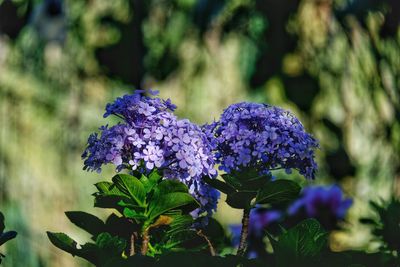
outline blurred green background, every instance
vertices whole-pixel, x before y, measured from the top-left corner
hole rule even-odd
[[[242,101],[264,102],[290,109],[320,141],[321,149],[318,153],[319,172],[315,183],[339,183],[348,195],[356,199],[349,218],[348,230],[336,233],[331,242],[332,249],[360,248],[375,249],[369,240],[368,231],[356,222],[359,216],[368,214],[368,201],[400,194],[400,31],[400,2],[396,0],[152,0],[145,1],[135,0],[0,0],[0,210],[4,212],[8,228],[19,231],[18,238],[8,243],[4,251],[7,256],[3,266],[88,266],[83,262],[52,247],[45,234],[45,230],[66,232],[79,241],[89,238],[70,225],[62,212],[69,210],[93,211],[91,194],[94,190],[93,183],[111,177],[112,167],[99,175],[82,171],[81,155],[89,134],[107,122],[101,117],[106,103],[137,88],[151,88],[159,90],[162,97],[171,98],[178,107],[178,114],[199,123],[211,122],[231,103]],[[240,215],[222,204],[217,216],[223,224],[240,222]]]

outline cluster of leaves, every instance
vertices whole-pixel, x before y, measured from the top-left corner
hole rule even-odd
[[[362,223],[370,226],[375,240],[380,242],[380,252],[387,255],[396,258],[400,261],[399,257],[400,249],[400,199],[393,198],[388,202],[383,201],[380,203],[372,201],[371,200],[370,205],[376,214],[376,216],[371,218],[361,218],[360,221]]]
[[[239,174],[234,173],[221,175],[224,181],[225,182],[215,179],[205,179],[209,184],[227,195],[227,199],[226,201],[229,206],[240,209],[250,209],[260,204],[277,205],[287,204],[294,200],[299,196],[301,188],[296,182],[286,179],[272,180],[272,175],[258,175],[256,172],[249,169]]]
[[[83,212],[65,212],[71,222],[91,234],[94,243],[87,243],[78,247],[78,243],[65,234],[49,232],[47,233],[50,240],[55,246],[75,256],[81,257],[98,266],[114,266],[113,262],[127,259],[135,255],[147,255],[152,257],[173,252],[186,251],[214,251],[212,244],[218,244],[221,237],[222,228],[213,221],[209,223],[207,228],[198,231],[193,225],[201,222],[196,222],[189,213],[200,206],[188,192],[188,188],[183,183],[173,180],[163,180],[157,172],[153,171],[149,176],[141,175],[137,177],[125,174],[119,174],[113,177],[111,182],[100,182],[95,185],[98,190],[94,195],[95,199],[94,207],[115,209],[117,213],[112,213],[105,222],[93,215]]]
[[[181,182],[161,179],[160,175],[155,171],[147,176],[141,174],[138,178],[134,176],[125,174],[119,174],[113,177],[111,182],[100,182],[95,185],[98,190],[94,195],[95,199],[94,207],[115,209],[118,213],[112,213],[104,222],[95,216],[88,213],[77,211],[66,212],[68,219],[73,223],[92,235],[92,242],[78,246],[77,242],[64,233],[56,233],[48,232],[49,239],[57,247],[75,256],[81,257],[97,266],[173,266],[207,266],[211,264],[215,266],[265,266],[265,262],[259,259],[250,260],[240,256],[232,255],[223,255],[223,249],[229,246],[221,225],[215,220],[210,218],[206,227],[200,228],[194,227],[197,223],[188,213],[198,207],[198,203],[188,193],[187,187]],[[299,194],[300,188],[295,182],[284,180],[271,181],[271,177],[261,176],[250,178],[250,171],[247,176],[243,176],[239,179],[234,175],[223,175],[224,182],[217,180],[208,181],[228,194],[228,204],[236,208],[250,209],[257,203],[267,203],[272,204],[290,202]],[[316,220],[308,220],[289,230],[283,230],[282,234],[274,237],[269,236],[275,252],[268,261],[269,266],[288,266],[287,260],[302,261],[308,264],[315,261],[315,257],[326,245],[326,233]]]
[[[374,226],[374,234],[385,242],[382,251],[370,254],[360,251],[332,252],[327,245],[329,234],[316,219],[310,218],[302,221],[293,227],[286,229],[282,227],[277,232],[265,232],[273,251],[255,259],[248,259],[240,255],[228,254],[232,251],[221,225],[215,220],[210,218],[206,227],[199,227],[200,221],[195,221],[189,213],[199,205],[188,192],[187,188],[182,182],[164,179],[154,170],[149,176],[120,174],[113,177],[111,182],[100,182],[95,185],[98,190],[94,195],[95,199],[94,207],[115,209],[116,213],[109,215],[105,222],[93,215],[81,211],[65,212],[70,221],[92,235],[92,242],[78,246],[77,242],[65,234],[48,232],[49,239],[57,247],[75,256],[81,257],[97,266],[248,266],[267,266],[272,267],[295,266],[364,266],[400,266],[393,250],[398,253],[397,238],[400,231],[398,220],[400,212],[400,201],[394,200],[385,207],[372,203],[379,216],[379,220],[369,219],[361,220]],[[248,174],[240,177],[236,175],[223,175],[224,181],[216,180],[207,181],[227,194],[227,203],[233,207],[246,210],[258,205],[286,205],[298,196],[300,189],[296,182],[285,180],[272,180],[271,177],[259,176],[252,178],[250,170]]]
[[[0,211],[0,246],[1,246],[8,241],[15,238],[17,236],[17,232],[15,231],[4,231],[5,229],[4,216]],[[1,253],[0,254],[0,265],[2,261],[3,256],[4,257],[6,256]]]

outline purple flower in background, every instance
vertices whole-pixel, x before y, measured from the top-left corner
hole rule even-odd
[[[168,179],[178,179],[187,185],[191,194],[198,200],[203,207],[193,212],[196,217],[206,211],[209,216],[215,210],[219,196],[219,192],[211,187],[202,180],[203,176],[215,177],[217,173],[214,168],[213,147],[205,133],[196,125],[187,120],[180,120],[172,113],[176,107],[171,101],[145,96],[142,91],[137,91],[132,95],[126,95],[107,105],[104,117],[112,115],[119,117],[122,121],[112,127],[102,126],[99,134],[95,133],[88,138],[88,145],[82,156],[84,160],[84,169],[94,171],[101,172],[101,167],[106,164],[111,163],[116,166],[117,172],[123,169],[134,170],[146,174],[155,168],[162,172],[163,176]],[[151,95],[157,95],[152,90]]]
[[[280,108],[262,104],[242,102],[242,103],[234,104],[225,109],[219,121],[203,127],[208,136],[213,136],[211,142],[216,148],[216,163],[220,164],[220,169],[228,173],[244,170],[250,168],[256,169],[261,174],[268,174],[271,170],[278,169],[284,169],[288,171],[292,169],[298,170],[300,174],[308,178],[314,178],[317,166],[314,160],[314,151],[318,146],[318,142],[309,134],[305,130],[303,126],[297,118],[289,112]]]
[[[282,217],[282,212],[274,210],[268,210],[260,208],[256,208],[251,211],[250,218],[249,230],[253,235],[258,236],[263,236],[263,233],[266,227],[272,223],[278,221],[283,218]]]
[[[310,186],[303,189],[301,197],[288,207],[288,216],[300,220],[304,218],[312,217],[318,219],[323,226],[327,229],[331,229],[336,228],[337,222],[344,219],[348,210],[351,206],[353,202],[352,199],[344,198],[343,193],[339,186],[333,185],[335,186]]]

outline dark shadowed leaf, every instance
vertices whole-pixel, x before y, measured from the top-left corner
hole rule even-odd
[[[307,219],[280,235],[277,242],[272,242],[276,255],[278,266],[294,266],[294,264],[299,264],[314,263],[319,261],[322,251],[326,248],[327,242],[327,233],[321,226],[317,220],[313,219]]]
[[[111,236],[111,234],[107,233],[102,233],[96,238],[96,243],[100,249],[108,251],[109,253],[116,254],[122,253],[126,246],[126,241],[123,239],[116,236]]]
[[[256,197],[256,192],[250,191],[251,192],[245,191],[240,191],[238,192],[237,192],[227,195],[227,201],[226,199],[227,204],[234,208],[242,209],[247,208],[249,208],[252,200],[253,199]]]
[[[3,233],[3,232],[5,228],[4,220],[4,216],[0,211],[0,234]]]
[[[57,233],[47,232],[47,235],[52,244],[58,248],[73,255],[74,256],[78,255],[79,253],[77,246],[77,242],[75,241],[67,235],[63,233]]]
[[[288,180],[278,180],[272,181],[267,182],[264,186],[258,193],[256,199],[256,204],[275,204],[289,202],[297,198],[300,192],[301,188],[296,182]]]
[[[175,215],[171,217],[173,218],[173,219],[170,225],[170,229],[168,230],[167,235],[171,235],[175,233],[176,232],[187,229],[192,225],[194,221],[191,215]]]
[[[212,179],[208,177],[203,177],[203,180],[214,188],[226,194],[231,194],[236,192],[236,189],[230,185],[221,181],[217,179]]]
[[[116,209],[121,212],[123,212],[122,211],[124,207],[119,204],[121,203],[129,203],[133,206],[135,206],[135,203],[132,203],[132,201],[130,198],[121,196],[111,195],[103,195],[97,194],[99,195],[95,195],[94,206],[94,207],[103,208],[111,208]]]
[[[239,179],[233,175],[227,174],[220,175],[226,183],[232,187],[238,190],[240,190],[242,186]]]
[[[10,240],[15,238],[17,236],[17,232],[15,231],[8,231],[6,232],[2,232],[4,233],[0,234],[0,246],[6,242]]]
[[[65,212],[66,215],[70,221],[79,227],[96,237],[96,236],[105,231],[105,225],[103,221],[97,217],[91,214],[85,212],[77,211],[68,211],[70,212]]]

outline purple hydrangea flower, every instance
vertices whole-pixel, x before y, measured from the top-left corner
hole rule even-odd
[[[102,126],[99,134],[95,133],[88,138],[88,145],[82,156],[84,160],[84,169],[100,172],[103,165],[110,163],[116,166],[117,171],[124,169],[138,171],[146,174],[156,168],[168,179],[178,179],[187,185],[191,194],[198,200],[202,207],[192,213],[197,216],[205,211],[209,216],[215,210],[219,196],[219,192],[211,187],[202,180],[203,176],[215,177],[217,173],[214,167],[214,161],[212,152],[213,148],[204,132],[196,125],[187,120],[180,120],[172,113],[176,107],[168,100],[145,96],[142,91],[137,91],[132,95],[126,95],[115,100],[115,102],[107,105],[104,117],[112,115],[117,116],[123,120],[112,127]],[[150,94],[157,95],[156,91]]]
[[[264,104],[252,103],[243,102],[243,103],[234,104],[225,109],[219,121],[204,126],[203,128],[207,135],[215,137],[211,141],[216,148],[216,162],[220,164],[220,169],[228,173],[249,169],[256,169],[261,174],[269,174],[271,170],[280,169],[286,169],[289,173],[291,169],[296,169],[302,175],[308,178],[314,178],[317,166],[314,160],[314,151],[318,146],[318,142],[309,134],[305,130],[303,126],[297,118],[288,111],[275,107]]]
[[[310,186],[303,189],[301,197],[289,206],[288,211],[289,217],[300,219],[311,217],[318,219],[323,226],[327,229],[331,229],[336,228],[337,222],[344,219],[348,210],[351,206],[353,202],[351,198],[344,198],[343,193],[339,186],[333,185],[335,186]]]

